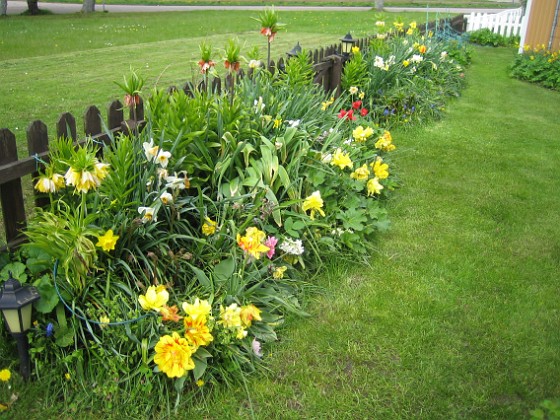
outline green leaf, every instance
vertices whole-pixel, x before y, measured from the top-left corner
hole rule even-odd
[[[41,298],[38,301],[34,302],[34,308],[39,312],[44,314],[52,312],[58,303],[59,302],[59,298],[55,288],[53,284],[51,284],[49,275],[44,275],[35,281],[33,285],[37,290]]]
[[[200,269],[196,267],[191,264],[188,264],[195,274],[200,285],[206,289],[207,291],[212,292],[213,290],[212,283],[206,274]]]
[[[197,358],[195,353],[194,357],[193,355],[193,359],[195,366],[193,372],[194,377],[195,381],[201,379],[204,374],[206,370],[207,366],[206,358]]]
[[[235,261],[233,257],[230,257],[226,259],[219,262],[214,268],[214,279],[215,285],[222,285],[226,283],[230,279],[234,272],[236,267]]]
[[[74,343],[74,331],[65,326],[63,327],[59,327],[55,329],[55,341],[58,346],[63,347],[68,347]]]
[[[20,262],[13,262],[8,264],[4,267],[0,273],[1,279],[7,279],[11,272],[13,278],[18,280],[22,283],[25,283],[27,279],[27,273],[25,275],[26,265]]]

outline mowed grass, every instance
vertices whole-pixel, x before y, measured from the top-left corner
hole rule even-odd
[[[268,350],[272,370],[268,378],[256,377],[249,381],[250,401],[242,390],[224,390],[204,404],[184,407],[190,415],[207,418],[248,418],[253,410],[256,418],[331,418],[524,419],[544,398],[560,399],[560,312],[558,275],[560,271],[560,183],[558,117],[559,94],[508,78],[507,71],[513,52],[506,49],[479,49],[472,68],[468,72],[469,86],[460,99],[450,104],[445,120],[425,127],[393,133],[398,147],[393,162],[403,184],[389,208],[394,228],[379,237],[379,252],[371,258],[371,269],[357,269],[349,264],[334,260],[320,284],[326,290],[309,305],[310,318],[290,320],[279,344]]]
[[[90,16],[72,15],[31,17],[9,17],[0,20],[0,68],[2,79],[0,86],[0,127],[7,127],[16,134],[22,155],[26,154],[25,130],[30,122],[39,119],[52,127],[62,112],[72,112],[81,127],[81,116],[89,105],[96,105],[104,112],[111,101],[123,96],[113,81],[118,81],[133,68],[146,78],[146,91],[157,85],[166,88],[172,85],[182,85],[197,75],[197,65],[200,43],[205,40],[215,48],[215,60],[219,61],[228,38],[237,38],[243,45],[242,55],[259,45],[262,59],[266,57],[266,40],[259,32],[259,23],[250,18],[258,16],[258,12],[238,11],[187,12],[120,14],[96,13]],[[286,29],[278,35],[272,45],[272,59],[279,59],[299,41],[303,48],[310,50],[335,43],[350,30],[355,38],[371,34],[375,21],[380,17],[392,22],[398,15],[349,12],[280,12],[280,20],[286,24]],[[421,23],[431,16],[420,14],[399,14],[405,21],[416,20]]]

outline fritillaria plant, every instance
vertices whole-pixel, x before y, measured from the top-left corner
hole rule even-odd
[[[267,38],[267,68],[271,67],[270,66],[270,45],[278,31],[285,25],[278,22],[278,15],[274,8],[272,8],[264,10],[259,17],[255,19],[260,23],[261,27],[261,34]]]

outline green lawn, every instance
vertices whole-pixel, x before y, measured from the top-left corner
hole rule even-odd
[[[311,302],[309,319],[292,319],[288,328],[281,334],[281,342],[270,350],[271,372],[268,378],[253,378],[250,383],[252,406],[257,418],[412,418],[447,419],[451,418],[522,419],[545,398],[560,398],[560,320],[559,314],[560,230],[560,178],[557,110],[560,94],[508,78],[507,71],[513,52],[506,49],[479,49],[472,69],[468,71],[469,86],[461,99],[451,103],[444,121],[394,135],[399,148],[396,162],[403,185],[389,209],[393,223],[393,230],[379,238],[379,253],[371,258],[372,269],[359,270],[335,261],[321,284],[326,292]],[[250,405],[242,390],[223,392],[206,404],[185,409],[195,417],[216,418],[249,417]]]

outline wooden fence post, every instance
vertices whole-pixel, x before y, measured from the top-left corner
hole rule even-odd
[[[76,123],[75,118],[70,113],[66,112],[61,115],[57,123],[57,136],[60,138],[70,138],[75,141],[77,140]]]
[[[4,222],[6,238],[6,243],[9,244],[21,238],[21,230],[25,228],[26,224],[24,201],[21,183],[21,179],[19,178],[0,185],[0,200]],[[18,160],[16,140],[15,136],[9,129],[0,129],[0,166],[13,162]]]
[[[36,120],[29,125],[27,129],[27,139],[29,156],[35,156],[37,170],[41,165],[36,155],[38,155],[44,152],[48,152],[48,133],[46,124],[39,120]],[[46,207],[50,201],[48,197],[35,190],[35,205],[38,207]],[[32,178],[36,178],[40,175],[38,170],[32,173]]]
[[[101,117],[99,109],[95,106],[91,105],[93,106],[88,107],[84,115],[84,131],[86,136],[92,136],[100,134],[102,132],[101,121]]]
[[[337,55],[333,55],[329,57],[332,61],[332,65],[330,77],[330,83],[329,90],[333,92],[334,96],[336,97],[340,96],[341,92],[341,83],[343,68],[343,62],[341,57]]]

